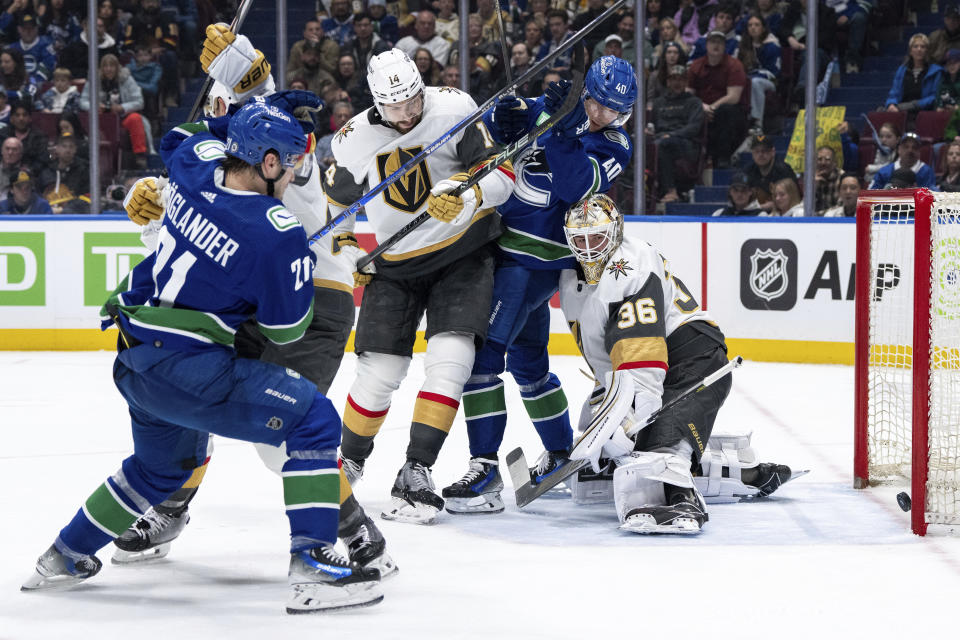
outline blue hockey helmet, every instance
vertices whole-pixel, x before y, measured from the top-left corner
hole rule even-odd
[[[621,114],[609,126],[620,126],[626,122],[632,113],[633,106],[637,98],[637,80],[633,66],[625,60],[614,56],[604,56],[594,61],[585,76],[584,85],[585,97],[590,97],[602,106]]]
[[[273,150],[278,153],[282,166],[288,168],[294,168],[307,150],[307,139],[299,122],[290,114],[277,107],[265,104],[262,99],[254,99],[236,112],[229,122],[225,150],[227,154],[242,160],[252,165],[259,165],[268,151]]]

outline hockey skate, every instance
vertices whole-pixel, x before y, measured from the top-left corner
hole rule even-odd
[[[498,460],[478,457],[472,457],[469,463],[469,467],[465,475],[456,482],[442,490],[446,511],[453,514],[480,514],[487,513],[492,514],[504,511],[504,504],[501,498],[500,493],[504,486],[499,470]]]
[[[537,485],[543,482],[547,478],[557,472],[569,459],[565,452],[553,451],[544,451],[538,460],[536,465],[529,469],[531,481],[532,485]],[[569,496],[570,494],[565,481],[559,483],[554,487],[543,493],[542,497],[552,498],[565,497]]]
[[[627,512],[624,522],[619,526],[621,530],[642,534],[659,533],[694,534],[699,533],[704,523],[709,520],[703,501],[695,489],[674,486],[665,484],[664,489],[667,494],[667,505],[651,505],[634,508]]]
[[[291,554],[289,577],[294,592],[286,607],[286,612],[290,614],[325,612],[368,606],[378,603],[383,599],[379,584],[381,574],[375,569],[366,569],[340,555],[332,545],[325,545]]]
[[[809,472],[807,470],[792,472],[789,466],[772,463],[761,463],[751,469],[744,469],[741,473],[741,477],[744,484],[757,488],[758,492],[754,495],[748,497],[767,497],[776,491],[780,486]]]
[[[153,506],[114,542],[116,549],[111,560],[113,564],[131,564],[164,558],[169,552],[172,541],[178,537],[190,520],[188,509],[184,506],[171,512]]]
[[[389,554],[385,550],[386,543],[382,534],[370,517],[366,516],[364,521],[354,533],[342,536],[348,551],[349,559],[367,570],[374,569],[378,570],[382,579],[394,576],[398,571],[398,567]]]
[[[390,505],[380,516],[385,519],[420,524],[433,524],[438,513],[444,506],[444,500],[435,493],[435,486],[432,480],[430,468],[418,461],[408,460],[400,470],[391,491],[392,500]]]
[[[358,483],[362,477],[364,468],[365,460],[357,460],[350,458],[341,455],[339,460],[341,469],[342,469],[347,480],[352,487]]]
[[[96,556],[75,554],[67,550],[61,551],[56,543],[50,547],[38,558],[33,575],[25,581],[21,587],[21,591],[29,591],[62,588],[69,588],[95,575],[100,571],[102,564]]]

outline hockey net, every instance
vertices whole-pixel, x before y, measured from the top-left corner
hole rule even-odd
[[[960,525],[960,194],[934,193],[924,190],[862,192],[857,209],[856,394],[854,475],[856,488],[910,478],[912,502],[912,527],[915,533],[925,535],[928,524]]]

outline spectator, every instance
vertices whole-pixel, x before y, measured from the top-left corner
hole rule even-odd
[[[288,65],[286,73],[286,79],[288,83],[295,78],[305,79],[309,91],[322,95],[327,87],[336,83],[334,76],[321,67],[322,45],[307,42],[300,50],[299,65]]]
[[[540,24],[535,20],[530,20],[525,23],[524,29],[525,43],[532,55],[537,54],[544,43],[543,36],[543,30]],[[599,57],[595,55],[594,58]]]
[[[693,62],[690,66],[689,84],[694,93],[702,100],[709,126],[708,147],[715,168],[729,168],[731,155],[744,137],[747,115],[745,107],[746,95],[744,91],[747,81],[742,63],[725,52],[726,40],[725,35],[717,30],[707,35],[707,56]]]
[[[340,47],[347,46],[354,36],[353,23],[353,16],[350,6],[349,0],[331,0],[330,5],[330,16],[322,22],[322,28],[325,34],[332,38]]]
[[[960,103],[960,49],[952,49],[948,51],[944,61],[944,70],[942,76],[941,83],[936,102],[936,109],[939,111],[955,111]]]
[[[873,162],[867,165],[864,170],[864,180],[866,184],[871,184],[877,172],[883,167],[894,162],[898,156],[897,150],[899,140],[901,135],[897,127],[892,123],[888,122],[881,125],[877,132],[877,136],[875,142],[877,142],[877,148]]]
[[[654,140],[657,150],[658,185],[662,194],[661,202],[675,202],[680,199],[677,190],[676,171],[678,161],[696,161],[700,151],[698,140],[704,121],[704,112],[700,99],[686,91],[686,68],[681,65],[675,65],[668,70],[666,93],[654,101],[652,121]]]
[[[944,62],[949,49],[960,49],[960,7],[954,2],[945,7],[943,15],[943,28],[935,31],[929,36],[930,59],[938,64]]]
[[[546,90],[551,83],[555,82],[559,82],[563,79],[561,75],[557,72],[553,71],[548,71],[542,78],[540,91],[538,95],[542,95]]]
[[[716,217],[769,215],[767,211],[762,208],[758,201],[754,198],[753,191],[749,186],[746,174],[737,171],[733,176],[728,191],[728,204],[714,211],[712,215]]]
[[[960,142],[950,142],[946,151],[946,165],[944,173],[938,180],[938,187],[941,191],[948,192],[960,192]]]
[[[434,61],[429,49],[424,47],[420,47],[415,50],[413,60],[420,73],[425,86],[440,86],[440,74],[438,66]]]
[[[355,88],[358,82],[365,81],[365,77],[361,78],[357,71],[356,61],[354,60],[353,56],[349,54],[339,56],[337,66],[337,71],[334,75],[334,79],[340,87],[349,93]]]
[[[681,45],[676,42],[665,42],[664,45],[664,54],[659,60],[658,65],[650,75],[648,79],[647,88],[647,95],[648,105],[652,106],[654,100],[664,94],[667,89],[667,71],[676,65],[685,65],[687,61]]]
[[[460,76],[459,67],[456,65],[447,65],[442,72],[441,77],[442,86],[460,89]]]
[[[859,173],[859,144],[860,136],[855,130],[851,129],[847,121],[843,121],[836,127],[840,137],[842,152],[842,159],[841,170],[845,172]]]
[[[330,127],[332,132],[317,139],[317,146],[315,153],[318,162],[322,170],[324,170],[334,163],[334,159],[331,149],[331,143],[336,132],[354,116],[354,110],[352,106],[349,102],[338,102],[333,105]]]
[[[915,174],[917,185],[925,188],[936,189],[936,179],[933,169],[919,158],[920,141],[916,133],[908,132],[903,135],[898,146],[898,159],[883,167],[878,170],[871,184],[871,189],[885,189],[890,182],[895,171],[902,168],[909,169]]]
[[[713,18],[713,30],[721,32],[725,38],[725,50],[728,55],[735,56],[739,47],[740,41],[740,37],[736,32],[734,28],[735,20],[738,10],[735,5],[727,4],[722,4],[717,8]],[[690,60],[695,60],[706,55],[706,36],[701,36],[694,45],[693,51],[690,55]]]
[[[43,132],[32,126],[32,103],[28,100],[21,100],[12,104],[10,119],[10,127],[7,132],[8,137],[17,137],[22,144],[22,162],[36,175],[49,158],[48,147],[48,138]]]
[[[392,48],[399,39],[399,26],[397,18],[386,11],[386,0],[369,0],[368,5],[368,11],[371,17],[376,33]]]
[[[783,161],[776,158],[773,142],[769,136],[757,135],[751,139],[751,151],[753,163],[747,167],[746,172],[750,186],[753,190],[755,196],[762,206],[768,211],[772,209],[772,184],[780,180],[788,178],[795,180],[796,176],[792,168]]]
[[[436,22],[436,33],[449,42],[457,40],[459,36],[459,16],[455,12],[456,6],[454,0],[439,0],[437,4],[438,12]]]
[[[364,73],[372,57],[389,50],[390,46],[378,35],[374,33],[372,20],[369,13],[363,13],[354,16],[354,26],[355,36],[349,46],[341,49],[341,53],[353,55],[359,69]]]
[[[301,66],[301,59],[303,48],[308,45],[319,48],[319,67],[332,75],[336,70],[337,62],[340,52],[340,46],[331,38],[325,34],[319,20],[313,19],[305,22],[302,39],[292,45],[287,64],[289,68],[297,68]],[[369,34],[373,34],[368,15],[366,26],[370,28]],[[368,36],[365,42],[371,41]]]
[[[826,210],[823,214],[824,217],[854,217],[856,213],[857,201],[861,187],[860,181],[857,174],[848,172],[842,174],[839,181],[838,200],[837,205]]]
[[[87,26],[88,22],[85,18],[82,23],[82,30],[79,39],[69,42],[65,46],[60,52],[58,58],[58,65],[69,69],[74,78],[83,79],[87,78],[87,63],[89,46]],[[98,55],[101,59],[106,54],[118,55],[119,51],[117,42],[105,32],[102,20],[97,19],[96,25],[97,29],[97,39]]]
[[[20,140],[16,136],[6,138],[0,146],[0,193],[6,193],[14,180],[23,166],[23,146]]]
[[[859,73],[862,62],[862,56],[861,52],[866,34],[869,6],[873,0],[863,0],[863,4],[856,0],[827,0],[827,4],[833,9],[837,17],[837,23],[838,31],[844,31],[848,33],[845,53],[844,57],[846,73]]]
[[[42,112],[59,114],[66,109],[74,111],[78,109],[79,92],[72,83],[72,77],[68,68],[58,67],[53,72],[53,86],[41,96],[40,101]]]
[[[28,169],[24,168],[19,171],[10,188],[5,199],[0,202],[0,214],[19,214],[52,215],[53,211],[48,201],[39,196],[34,190],[32,175]]]
[[[887,111],[908,111],[908,118],[914,117],[918,111],[933,109],[938,95],[943,69],[938,65],[930,61],[928,39],[926,35],[917,33],[911,37],[909,43],[909,52],[903,64],[898,68],[885,104]]]
[[[665,18],[661,20],[660,35],[660,40],[653,50],[651,60],[652,68],[657,68],[664,49],[669,44],[674,43],[682,50],[685,59],[689,54],[689,46],[682,40],[678,38],[679,33],[675,23],[672,18]]]
[[[98,11],[98,16],[104,23],[105,32],[112,36],[116,40],[121,40],[124,35],[124,26],[119,19],[117,11],[112,0],[100,0]]]
[[[178,43],[178,26],[172,14],[160,10],[160,0],[140,0],[140,6],[126,26],[124,41],[124,48],[131,51],[138,45],[142,44],[149,47],[153,56],[159,63],[162,69],[159,91],[165,105],[172,108],[179,104],[179,60],[177,55]]]
[[[606,9],[606,0],[587,0],[587,9],[576,15],[571,23],[571,27],[574,32],[577,32],[602,14]],[[595,47],[603,41],[605,36],[613,32],[617,21],[614,15],[603,23],[598,25],[588,34],[582,40],[588,51],[593,51]],[[632,63],[636,60],[630,60]]]
[[[0,140],[6,137],[9,124],[9,119],[11,107],[7,99],[7,95],[5,91],[0,90]]]
[[[547,14],[550,8],[548,0],[528,0],[527,9],[521,16],[522,20],[525,25],[531,20],[536,21],[540,27],[542,31],[546,31],[547,23]]]
[[[784,217],[804,217],[804,209],[803,202],[796,179],[792,177],[779,180],[773,184],[773,208],[770,215]]]
[[[566,11],[554,9],[547,14],[550,39],[542,45],[537,54],[537,60],[542,60],[555,50],[564,41],[572,35],[568,26],[569,20]],[[553,60],[552,68],[563,73],[568,72],[571,64],[571,50],[569,49]]]
[[[472,13],[468,18],[468,40],[469,50],[479,49],[484,44],[482,40],[482,23],[478,15]],[[451,46],[448,62],[450,64],[459,64],[459,40],[456,40]]]
[[[52,40],[55,52],[59,53],[64,48],[68,42],[78,40],[83,30],[79,14],[73,9],[65,8],[66,0],[48,0],[48,2],[37,7],[37,16],[40,27],[40,32]]]
[[[77,155],[77,142],[73,136],[68,134],[59,136],[53,150],[52,160],[50,164],[41,171],[39,182],[41,190],[49,200],[69,199],[89,192],[89,168],[87,159]]]
[[[803,53],[806,49],[806,37],[807,33],[806,14],[807,0],[789,0],[780,25],[778,36],[782,46],[788,46],[793,50],[795,59],[799,56],[800,68],[796,76],[797,82],[794,91],[794,101],[800,104],[804,102],[806,77],[806,57]],[[818,0],[818,48],[816,57],[818,81],[824,72],[829,59],[824,46],[829,46],[836,41],[837,14],[822,0]]]
[[[709,31],[708,25],[716,0],[681,0],[680,7],[673,17],[680,31],[680,37],[688,46],[692,48],[701,35]]]
[[[86,136],[82,125],[76,112],[72,111],[63,111],[57,123],[57,127],[58,137],[69,134],[73,137],[77,145],[77,152],[78,156],[86,158],[89,156]]]
[[[825,145],[817,149],[815,183],[815,212],[820,216],[828,209],[835,206],[839,199],[839,191],[841,175],[833,148]]]
[[[56,53],[52,42],[48,37],[38,35],[38,26],[36,17],[30,13],[26,13],[20,16],[18,30],[20,39],[9,46],[22,53],[27,74],[38,84],[49,81],[52,71],[56,66]]]
[[[885,189],[909,189],[918,187],[917,180],[917,175],[911,170],[902,168],[894,171],[891,175],[890,180]]]
[[[134,59],[130,61],[126,67],[135,81],[140,87],[143,94],[145,105],[145,111],[151,119],[159,116],[159,90],[162,68],[160,64],[154,61],[149,47],[142,43],[135,46]]]
[[[646,15],[647,23],[645,29],[649,36],[653,44],[658,44],[663,41],[662,33],[660,28],[664,18],[671,18],[674,12],[669,10],[663,6],[662,0],[646,0]],[[676,33],[672,37],[677,37]]]
[[[470,56],[467,68],[471,69],[468,86],[470,94],[479,105],[485,101],[494,94],[494,83],[499,81],[502,73],[495,73],[494,69],[498,59],[493,51],[499,46],[492,43],[487,43],[478,47],[472,47],[469,52]]]
[[[765,113],[766,93],[776,91],[776,82],[781,72],[781,50],[778,39],[770,33],[759,15],[754,14],[747,20],[747,29],[741,41],[738,56],[751,82],[751,127],[754,133],[762,133]]]
[[[293,90],[308,91],[307,80],[299,76],[292,79],[288,82],[288,89]]]
[[[149,145],[148,141],[149,129],[148,121],[139,113],[144,105],[142,92],[131,76],[129,70],[120,66],[116,56],[108,55],[101,59],[99,67],[100,85],[96,112],[112,112],[120,117],[122,126],[128,133],[137,168],[145,168]],[[92,102],[89,82],[84,86],[80,99],[80,109],[86,111],[91,110]]]
[[[755,6],[752,12],[761,16],[769,32],[775,34],[779,33],[783,16],[781,12],[782,4],[777,0],[756,0]],[[746,21],[752,13],[746,13],[738,22],[736,27],[737,33],[743,33],[746,29]]]
[[[616,25],[616,34],[621,40],[622,52],[621,57],[635,65],[636,59],[636,50],[634,40],[634,28],[635,22],[634,15],[630,12],[625,12],[619,19]],[[645,40],[644,45],[644,61],[645,67],[649,69],[652,64],[653,54],[654,50],[651,44]],[[592,50],[594,53],[594,59],[602,57],[605,43],[602,39]]]
[[[498,6],[498,0],[476,0],[477,14],[480,17],[482,25],[482,37],[483,41],[488,42],[498,43],[500,38],[499,26],[494,8]],[[508,34],[512,28],[511,17],[509,13],[501,10],[501,15],[506,33]]]
[[[512,75],[515,80],[528,71],[533,66],[533,61],[531,53],[525,42],[518,42],[512,46],[511,53],[511,61]],[[537,91],[538,83],[537,78],[533,78],[517,87],[517,93],[524,97],[536,97],[540,95]]]
[[[0,89],[6,92],[8,100],[12,103],[18,100],[32,100],[38,89],[35,79],[27,74],[22,53],[18,50],[9,47],[0,52]]]
[[[606,56],[608,55],[623,58],[623,41],[617,34],[610,34],[603,41],[603,55]]]
[[[413,60],[416,49],[422,47],[430,51],[434,59],[441,65],[446,65],[450,56],[451,43],[435,33],[436,18],[432,11],[426,10],[418,11],[414,27],[414,34],[400,39],[395,45]]]

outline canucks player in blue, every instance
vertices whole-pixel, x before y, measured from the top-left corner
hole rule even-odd
[[[275,343],[288,344],[301,338],[313,315],[313,256],[300,223],[279,201],[308,145],[301,126],[291,115],[258,99],[233,115],[175,128],[161,141],[161,154],[171,177],[157,251],[138,264],[104,307],[106,327],[111,320],[121,329],[113,380],[129,406],[135,451],[86,501],[39,560],[23,591],[73,585],[94,576],[102,566],[94,553],[124,532],[139,516],[177,490],[205,458],[208,433],[277,446],[285,442],[288,458],[282,469],[284,499],[291,532],[290,580],[293,592],[286,608],[289,614],[369,605],[381,601],[378,570],[362,568],[335,552],[340,484],[337,457],[342,422],[330,401],[298,373],[275,364],[237,357],[232,345],[236,329],[253,313],[264,336]]]
[[[466,475],[442,491],[448,513],[496,513],[505,509],[499,493],[503,486],[498,467],[498,451],[505,431],[507,416],[501,373],[506,369],[516,380],[527,412],[546,450],[530,473],[535,482],[552,473],[565,460],[573,439],[566,399],[557,376],[549,371],[547,345],[549,337],[549,301],[558,290],[560,270],[575,267],[563,230],[564,215],[571,205],[593,194],[605,192],[630,161],[633,145],[622,126],[630,117],[637,93],[637,79],[632,65],[611,55],[595,60],[585,76],[583,95],[576,108],[537,140],[515,164],[516,188],[509,200],[498,208],[506,230],[500,238],[488,337],[477,357],[463,395],[471,457]],[[550,84],[543,96],[533,100],[506,95],[484,115],[484,122],[497,142],[508,145],[535,127],[542,114],[556,112],[570,89],[569,81]]]

